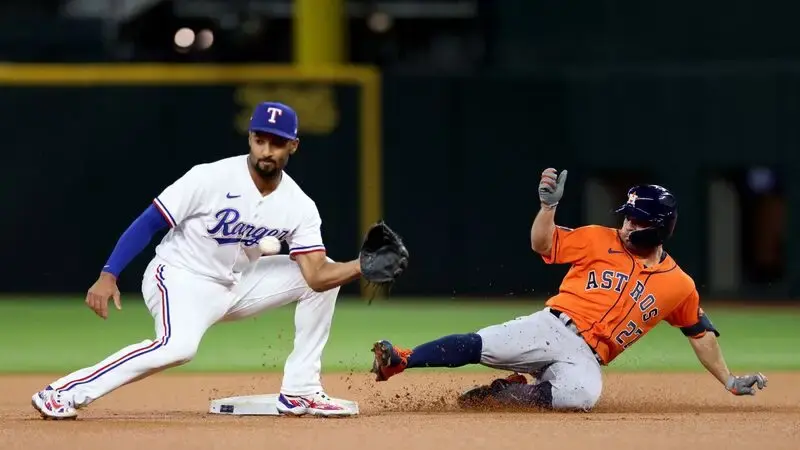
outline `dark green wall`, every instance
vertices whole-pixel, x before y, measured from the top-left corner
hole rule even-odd
[[[712,175],[755,166],[774,167],[787,182],[789,231],[799,225],[800,184],[793,174],[800,168],[797,97],[800,75],[794,68],[768,65],[757,67],[673,65],[662,70],[578,69],[513,76],[508,75],[450,78],[390,78],[386,83],[385,147],[387,164],[387,208],[391,222],[412,236],[412,247],[438,257],[417,259],[405,282],[412,286],[423,285],[444,293],[498,295],[554,291],[566,268],[545,267],[528,249],[529,226],[538,206],[536,192],[539,172],[547,166],[570,169],[567,192],[558,213],[559,222],[572,226],[583,224],[584,182],[599,175],[611,180],[628,176],[669,186],[680,200],[681,208],[678,230],[668,249],[686,271],[694,276],[701,291],[707,292],[709,200],[706,195]],[[798,242],[789,232],[787,281],[756,287],[757,294],[777,297],[797,294]],[[414,120],[425,125],[411,129],[401,116],[404,102],[424,106],[413,113]],[[420,226],[419,215],[430,218]]]
[[[492,30],[487,52],[493,64],[502,69],[540,68],[554,64],[586,65],[691,62],[782,60],[796,60],[800,52],[800,42],[796,37],[796,19],[800,13],[800,3],[789,1],[720,0],[675,0],[667,2],[622,2],[615,0],[581,0],[568,2],[518,0],[490,1],[483,18]]]
[[[18,88],[0,88],[0,115],[2,135],[2,202],[5,212],[0,231],[4,238],[4,291],[83,291],[88,289],[116,243],[117,238],[162,190],[193,165],[248,152],[246,136],[239,131],[241,115],[249,115],[250,106],[242,103],[235,86],[210,87]],[[343,123],[326,137],[306,136],[288,168],[318,203],[333,257],[349,258],[359,242],[357,205],[350,201],[357,191],[358,175],[356,164],[358,136],[357,123]],[[152,253],[149,249],[124,272],[120,284],[122,289],[137,290],[142,271]],[[342,88],[338,90],[338,112],[343,117],[358,117],[357,88]]]
[[[678,232],[669,250],[703,287],[705,274],[707,205],[703,196],[708,170],[757,164],[779,165],[790,178],[799,169],[798,142],[800,71],[767,65],[759,69],[676,66],[656,71],[562,71],[517,75],[445,77],[388,75],[384,80],[383,122],[386,220],[406,238],[412,255],[410,268],[394,292],[410,294],[465,295],[541,294],[554,292],[566,267],[546,267],[529,250],[528,231],[538,205],[536,190],[540,171],[548,165],[571,170],[567,190],[558,217],[562,224],[576,226],[583,222],[583,183],[591,176],[629,168],[673,189],[682,204]],[[120,234],[158,192],[194,164],[246,152],[246,138],[237,128],[237,118],[248,112],[235,87],[0,88],[4,220],[0,226],[5,251],[3,291],[84,291],[91,285]],[[340,260],[354,257],[359,244],[357,191],[358,89],[335,88],[335,128],[326,132],[324,124],[305,130],[300,150],[287,169],[318,203],[331,256]],[[138,291],[141,271],[151,254],[149,249],[123,274],[121,289]],[[326,113],[324,106],[311,104],[301,111],[301,124]],[[794,205],[800,206],[800,181],[795,176],[787,188]],[[771,292],[793,293],[800,283],[792,278],[788,286]],[[790,230],[800,222],[790,209]],[[794,237],[788,244],[791,251],[799,246]],[[794,255],[790,267],[800,268]]]

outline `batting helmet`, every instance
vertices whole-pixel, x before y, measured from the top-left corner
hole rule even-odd
[[[646,228],[631,232],[629,238],[631,243],[636,246],[645,248],[652,247],[662,244],[673,235],[677,218],[677,202],[674,196],[666,188],[656,185],[639,185],[629,189],[627,202],[618,208],[615,212],[650,225]]]

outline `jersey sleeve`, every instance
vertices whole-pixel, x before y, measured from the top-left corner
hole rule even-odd
[[[178,226],[182,221],[196,212],[201,201],[204,177],[200,168],[196,166],[187,172],[180,178],[164,189],[153,201],[154,206],[156,207],[171,228]]]
[[[548,264],[562,264],[567,263],[571,264],[579,262],[588,256],[592,250],[592,241],[596,234],[591,226],[586,226],[574,229],[560,226],[556,226],[554,232],[550,255],[542,255],[544,262]]]
[[[705,318],[705,314],[700,305],[699,294],[696,289],[693,288],[689,295],[665,320],[671,325],[675,327],[680,328],[684,335],[691,338],[699,338],[703,336],[710,330],[718,335],[719,333],[710,326],[710,322]]]
[[[312,204],[300,224],[288,240],[290,256],[294,257],[299,254],[302,254],[321,251],[326,251],[321,234],[321,218],[317,208]]]

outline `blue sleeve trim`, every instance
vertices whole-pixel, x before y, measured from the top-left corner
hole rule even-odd
[[[139,254],[149,243],[156,232],[157,232],[170,226],[165,218],[152,203],[128,228],[121,236],[106,264],[103,268],[103,272],[107,272],[112,274],[117,278],[120,274],[133,258]]]
[[[315,245],[305,246],[292,248],[291,247],[290,252],[294,253],[297,252],[306,252],[314,250],[325,250],[325,245],[323,244],[319,244]]]
[[[175,227],[177,223],[171,213],[159,198],[154,198],[153,203],[158,209],[161,215],[166,219],[168,226]]]

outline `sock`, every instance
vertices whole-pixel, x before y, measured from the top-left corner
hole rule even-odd
[[[416,347],[408,358],[407,368],[420,367],[458,367],[470,364],[478,364],[481,358],[482,346],[482,339],[476,332],[466,334],[456,334],[443,337]]]

